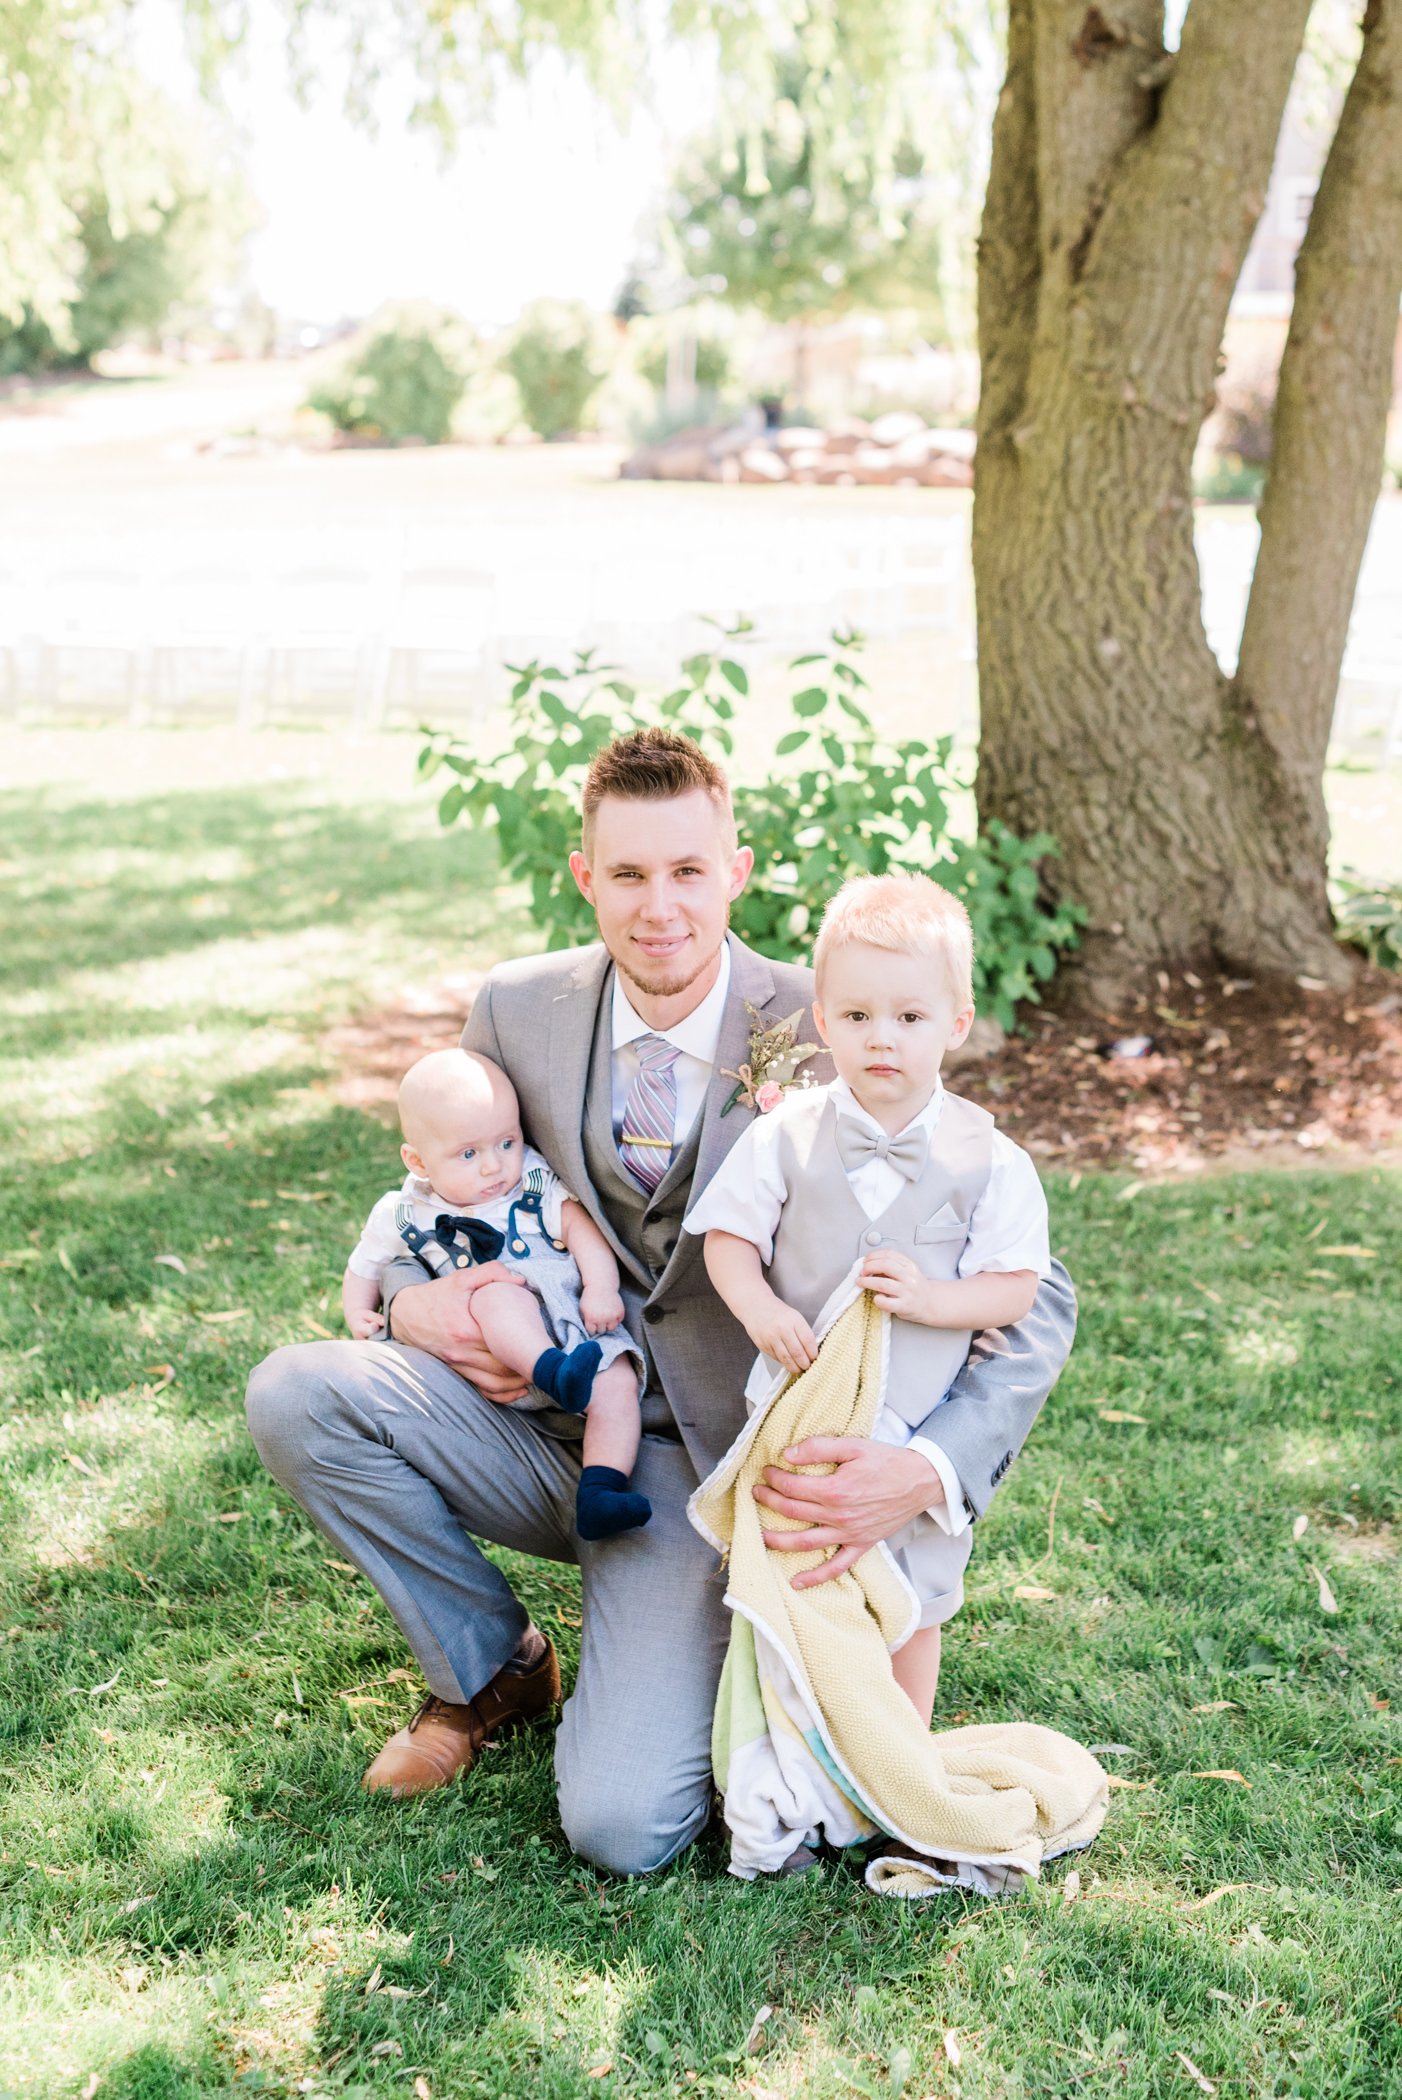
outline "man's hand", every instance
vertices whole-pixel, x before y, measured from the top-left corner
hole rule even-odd
[[[623,1300],[617,1289],[607,1285],[585,1283],[580,1294],[580,1312],[586,1332],[591,1336],[616,1330],[622,1323],[625,1312]]]
[[[877,1542],[892,1536],[918,1515],[945,1499],[937,1470],[920,1453],[863,1439],[814,1437],[791,1447],[782,1454],[787,1464],[797,1466],[829,1464],[836,1468],[830,1475],[797,1477],[780,1467],[766,1467],[763,1484],[752,1489],[757,1502],[799,1522],[801,1529],[763,1532],[766,1544],[779,1551],[802,1552],[838,1548],[823,1566],[796,1574],[790,1584],[796,1589],[815,1586],[844,1573]]]
[[[406,1285],[394,1295],[391,1313],[393,1340],[435,1356],[468,1380],[484,1397],[501,1404],[521,1398],[528,1389],[528,1381],[494,1357],[485,1344],[470,1311],[472,1294],[484,1285],[507,1282],[525,1287],[524,1278],[500,1263],[494,1262],[448,1273],[419,1285]]]

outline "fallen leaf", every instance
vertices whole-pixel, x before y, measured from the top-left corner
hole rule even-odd
[[[1214,1768],[1214,1769],[1190,1772],[1189,1776],[1219,1779],[1241,1784],[1249,1789],[1253,1784],[1238,1771],[1231,1768]]]
[[[585,2075],[592,2079],[598,2079],[612,2072],[613,2064],[611,2060],[605,2060],[603,2063],[589,2068]]]
[[[951,2065],[957,2069],[961,2066],[963,2058],[956,2030],[947,2030],[943,2036],[943,2047],[947,2058]]]
[[[1318,1587],[1318,1599],[1321,1610],[1327,1615],[1335,1615],[1338,1610],[1338,1605],[1324,1574],[1311,1562],[1310,1568],[1316,1579]]]
[[[119,1972],[120,1979],[125,1987],[134,1993],[139,1990],[147,1975],[146,1967],[136,1966],[122,1968]]]
[[[334,1333],[306,1315],[303,1316],[304,1325],[314,1333],[323,1338],[335,1339]]]
[[[414,2091],[417,2100],[431,2100],[431,2089],[427,2079],[421,2075],[415,2078]]]
[[[1146,1418],[1134,1413],[1111,1408],[1100,1410],[1100,1419],[1107,1422],[1126,1423],[1142,1426],[1148,1426]]]
[[[1107,1786],[1113,1790],[1144,1790],[1152,1786],[1155,1782],[1136,1782],[1114,1774],[1107,1774]]]
[[[351,1574],[356,1574],[360,1571],[352,1564],[328,1557],[324,1565]]]
[[[1216,2093],[1216,2086],[1182,2050],[1174,2053],[1197,2085],[1205,2094],[1212,2095]]]
[[[1309,1519],[1308,1514],[1301,1514],[1296,1517],[1292,1526],[1292,1538],[1296,1541],[1300,1540],[1308,1529]]]
[[[393,1999],[409,1999],[419,1994],[408,1988],[389,1984],[381,1985],[381,1994]]]
[[[222,1523],[230,1523],[241,1521],[245,1513],[241,1511],[220,1513],[213,1520]]]
[[[1066,1874],[1063,1886],[1062,1902],[1064,1906],[1073,1904],[1080,1892],[1080,1878],[1078,1870],[1073,1868]]]
[[[1226,1884],[1218,1887],[1202,1898],[1192,1903],[1183,1906],[1186,1911],[1193,1912],[1202,1910],[1213,1905],[1227,1894],[1244,1890],[1254,1886],[1250,1884]]]
[[[110,1744],[116,1740],[114,1732],[109,1729],[102,1729],[94,1728],[93,1733],[101,1740]]]
[[[85,1475],[90,1478],[96,1479],[100,1477],[96,1471],[79,1456],[71,1452],[65,1452],[64,1456],[68,1463]]]
[[[1358,1244],[1349,1244],[1322,1246],[1317,1250],[1321,1256],[1352,1257],[1358,1259],[1377,1259],[1377,1251]]]
[[[92,2072],[82,2090],[82,2100],[94,2100],[101,2083],[100,2073]]]
[[[772,2018],[774,2007],[764,2003],[757,2011],[751,2024],[744,2043],[745,2053],[752,2055],[757,2053],[762,2045],[764,2025]]]
[[[154,1258],[155,1264],[168,1266],[184,1275],[189,1274],[186,1265],[179,1256],[172,1254],[159,1254]]]
[[[207,1324],[227,1324],[250,1316],[248,1309],[235,1309],[212,1313],[201,1314],[197,1317]]]
[[[377,1964],[364,1986],[364,1995],[368,1996],[373,1994],[379,1989],[383,1976],[382,1965]]]
[[[1191,1286],[1217,1304],[1223,1303],[1221,1297],[1211,1289],[1191,1279]]]
[[[1191,1711],[1200,1714],[1210,1714],[1236,1709],[1237,1703],[1229,1700],[1218,1700],[1193,1706]]]
[[[1368,1696],[1370,1705],[1376,1710],[1382,1712],[1387,1712],[1390,1707],[1390,1699],[1371,1692]]]
[[[397,2040],[386,2040],[374,2045],[369,2052],[371,2058],[393,2056],[402,2058],[403,2052],[402,2046]]]
[[[266,1208],[270,1207],[270,1199],[245,1199],[244,1207],[257,1208]]]
[[[1055,1598],[1057,1594],[1054,1590],[1036,1584],[1018,1584],[1013,1591],[1014,1598],[1029,1601],[1047,1601]]]
[[[384,1706],[389,1703],[383,1699],[372,1696],[354,1696],[343,1693],[338,1695],[348,1706],[355,1708],[366,1706]]]

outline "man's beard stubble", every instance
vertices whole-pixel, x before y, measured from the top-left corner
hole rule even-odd
[[[726,937],[723,933],[721,941],[708,957],[682,975],[650,980],[641,977],[619,958],[613,957],[621,976],[651,998],[669,998],[677,996],[689,988],[715,962]],[[727,933],[729,925],[729,914],[727,910]]]

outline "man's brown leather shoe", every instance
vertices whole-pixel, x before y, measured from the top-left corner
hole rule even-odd
[[[544,1714],[560,1697],[561,1685],[558,1661],[553,1645],[542,1639],[540,1657],[524,1668],[518,1663],[508,1664],[467,1704],[454,1704],[429,1695],[407,1726],[393,1736],[368,1769],[362,1783],[366,1790],[388,1789],[396,1800],[444,1786],[470,1768],[483,1745]]]

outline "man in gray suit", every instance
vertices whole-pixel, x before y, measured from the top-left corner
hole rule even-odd
[[[648,1872],[668,1862],[704,1828],[711,1807],[710,1721],[729,1629],[717,1559],[686,1521],[687,1498],[739,1433],[753,1345],[710,1285],[699,1238],[681,1231],[686,1209],[749,1121],[743,1107],[721,1115],[752,1031],[802,1009],[798,1040],[811,1040],[811,972],[763,958],[727,932],[729,906],[747,882],[754,855],[738,844],[725,776],[688,739],[660,729],[619,740],[596,757],[584,790],[583,846],[570,867],[597,915],[601,944],[502,964],[488,976],[463,1035],[464,1046],[497,1060],[517,1087],[526,1134],[605,1234],[618,1260],[630,1331],[645,1338],[650,1362],[634,1485],[653,1505],[647,1527],[600,1543],[580,1540],[573,1522],[582,1430],[578,1416],[505,1408],[523,1384],[486,1351],[471,1317],[472,1290],[505,1274],[495,1263],[428,1280],[413,1262],[385,1272],[388,1339],[285,1347],[253,1372],[248,1423],[263,1461],[324,1532],[376,1585],[424,1670],[430,1697],[369,1768],[365,1784],[408,1796],[465,1772],[486,1738],[547,1711],[561,1689],[554,1653],[470,1534],[582,1569],[581,1669],[555,1740],[561,1821],[575,1851],[614,1872]],[[837,1462],[827,1478],[772,1472],[756,1497],[808,1526],[770,1537],[782,1549],[833,1548],[829,1562],[800,1581],[828,1580],[920,1513],[962,1499],[959,1522],[983,1514],[1060,1371],[1075,1329],[1074,1293],[1059,1265],[1022,1324],[979,1337],[947,1399],[920,1429],[921,1449],[833,1439],[808,1456]]]

